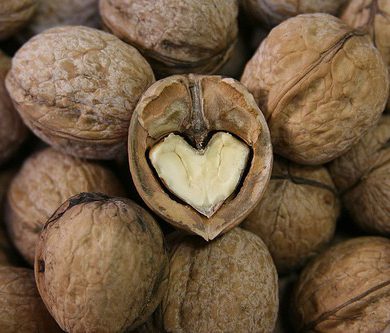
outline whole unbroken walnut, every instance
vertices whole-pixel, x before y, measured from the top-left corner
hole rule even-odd
[[[258,235],[266,244],[272,256],[279,273],[285,273],[301,265],[309,258],[316,254],[330,241],[333,236],[339,211],[339,202],[337,192],[329,173],[323,166],[301,166],[283,159],[276,158],[273,165],[271,180],[261,201],[245,220],[242,227]]]
[[[17,109],[26,123],[36,135],[56,148],[72,155],[85,158],[110,159],[125,152],[129,121],[134,108],[143,91],[154,81],[153,73],[149,65],[136,49],[124,43],[112,35],[92,28],[73,26],[65,26],[47,30],[28,41],[14,56],[11,69],[6,80],[6,86]]]
[[[48,309],[64,331],[75,333],[103,333],[128,332],[145,322],[160,302],[164,292],[168,273],[168,261],[162,233],[151,215],[128,199],[113,198],[98,194],[84,193],[73,197],[63,204],[48,221],[43,230],[36,250],[35,266],[35,276],[39,292]]]
[[[207,74],[214,73],[229,57],[234,46],[238,31],[237,23],[238,5],[236,0],[213,1],[207,0],[156,0],[152,1],[146,0],[100,0],[100,12],[104,23],[115,35],[139,49],[150,62],[154,70],[161,75],[188,73],[198,73]]]
[[[2,0],[0,3],[0,40],[6,39],[11,36],[26,24],[32,16],[34,12],[36,6],[37,0]]]
[[[350,332],[370,333],[375,332],[387,332],[390,328],[390,314],[389,310],[390,298],[390,239],[375,237],[361,237],[345,241],[330,248],[312,261],[303,271],[295,287],[291,305],[293,323],[297,332],[345,333]]]
[[[10,333],[30,333],[34,332],[51,333],[62,332],[54,320],[50,315],[40,297],[35,285],[34,272],[29,269],[3,266],[5,267],[0,267],[0,288],[1,292],[0,303],[1,312],[0,313],[0,331]]]
[[[8,72],[11,67],[11,59],[0,51],[0,165],[9,159],[21,145],[27,136],[27,129],[23,123],[19,115],[13,106],[10,98],[6,89],[4,81]]]
[[[300,14],[311,13],[326,13],[336,15],[341,7],[347,0],[242,0],[243,5],[249,15],[253,16],[258,21],[269,26],[274,26],[289,18]]]
[[[235,228],[211,242],[207,243],[199,238],[192,236],[188,236],[182,239],[174,248],[171,255],[168,287],[158,312],[161,316],[162,323],[166,332],[177,333],[223,333],[227,332],[244,333],[267,333],[273,331],[278,311],[278,283],[276,271],[270,255],[264,243],[255,235],[239,228]]]
[[[253,94],[268,122],[274,149],[276,153],[298,163],[315,165],[327,162],[341,155],[362,137],[366,131],[378,121],[387,101],[389,82],[386,67],[379,52],[374,46],[369,36],[353,29],[335,17],[325,14],[306,14],[289,19],[272,30],[247,65],[241,80]]]
[[[35,247],[42,229],[47,220],[62,203],[70,197],[82,192],[101,192],[109,195],[118,196],[123,195],[124,191],[118,180],[111,171],[97,164],[80,160],[48,148],[28,158],[24,163],[20,171],[14,178],[9,189],[7,198],[6,221],[13,242],[23,256],[31,265],[34,263]]]
[[[172,76],[156,82],[144,93],[137,106],[131,121],[129,131],[129,164],[134,183],[139,193],[145,202],[154,212],[173,225],[199,235],[208,241],[239,224],[256,205],[264,192],[270,176],[272,165],[272,151],[269,133],[264,117],[255,102],[252,95],[238,82],[233,79],[216,76],[191,75]]]
[[[330,164],[330,171],[336,185],[340,191],[343,202],[355,222],[363,229],[370,232],[379,233],[388,236],[390,235],[390,127],[390,116],[386,115],[381,118],[377,127],[372,129],[350,150]]]
[[[374,44],[381,54],[390,71],[390,23],[389,19],[390,15],[390,2],[387,0],[351,0],[342,13],[341,18],[343,20],[351,26],[355,28],[363,29],[369,32]],[[390,100],[389,98],[387,105],[388,111],[390,108]]]

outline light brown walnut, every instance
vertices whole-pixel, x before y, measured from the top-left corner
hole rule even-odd
[[[372,129],[355,145],[348,152],[337,159],[330,164],[330,171],[337,187],[340,191],[343,202],[355,222],[364,230],[373,233],[377,233],[390,236],[390,128],[390,115],[384,115],[380,120],[378,126]]]
[[[237,24],[238,4],[236,0],[226,0],[222,1],[214,0],[156,0],[152,1],[146,0],[100,0],[100,11],[103,22],[110,31],[123,40],[133,45],[142,52],[149,61],[156,72],[161,75],[188,73],[198,73],[207,74],[214,73],[228,58],[234,46],[238,30]]]
[[[128,332],[145,322],[160,302],[167,282],[168,268],[168,261],[162,233],[154,219],[143,209],[127,199],[109,197],[92,193],[84,193],[71,198],[61,206],[48,221],[41,234],[36,253],[35,266],[35,276],[39,292],[46,306],[63,330],[74,333],[97,333]]]
[[[268,122],[275,153],[298,163],[316,165],[327,162],[341,155],[349,149],[378,121],[385,107],[388,96],[389,81],[386,66],[379,52],[374,46],[369,36],[348,26],[339,19],[327,14],[308,14],[296,16],[284,22],[272,30],[247,65],[241,80],[253,94]]]
[[[30,333],[34,332],[47,333],[58,333],[62,331],[50,315],[40,297],[35,285],[34,272],[30,269],[4,266],[0,268],[0,289],[1,293],[0,302],[0,331],[6,333]]]
[[[134,108],[141,95],[154,80],[153,73],[149,65],[136,49],[124,43],[114,36],[105,32],[86,27],[76,26],[65,26],[47,30],[31,39],[18,50],[12,61],[12,67],[6,79],[6,86],[17,109],[26,123],[37,136],[56,148],[74,156],[98,159],[111,159],[125,152],[129,122]]]
[[[174,248],[171,255],[168,288],[160,307],[160,315],[165,331],[173,333],[224,333],[228,332],[243,333],[265,333],[272,332],[276,320],[278,308],[278,283],[276,270],[271,257],[264,243],[255,235],[238,227],[208,243],[194,236],[188,236],[182,239]]]
[[[243,223],[242,227],[258,235],[265,243],[269,249],[279,273],[285,273],[300,266],[311,257],[315,255],[332,239],[335,229],[340,207],[336,188],[326,168],[322,166],[302,166],[277,157],[274,161],[273,170],[270,182],[264,195],[260,202]]]
[[[5,79],[7,74],[11,67],[11,59],[0,50],[0,165],[7,161],[17,150],[26,138],[28,132],[19,115],[15,109],[9,96],[5,86]]]
[[[70,197],[82,192],[100,192],[108,195],[119,196],[124,195],[124,190],[119,181],[111,171],[97,164],[77,159],[48,148],[33,155],[26,160],[18,174],[14,178],[8,192],[6,212],[6,221],[10,235],[15,245],[27,261],[32,265],[34,261],[36,243],[43,226],[49,218],[60,205]]]
[[[390,298],[390,240],[386,238],[374,237],[359,237],[338,244],[330,248],[312,261],[302,272],[294,290],[291,306],[292,318],[296,331],[302,333],[335,333],[358,332],[362,333],[387,332],[390,328],[390,314],[389,310]]]
[[[28,23],[34,12],[38,0],[2,0],[0,3],[0,40],[6,39],[11,36],[15,33],[21,28]]]

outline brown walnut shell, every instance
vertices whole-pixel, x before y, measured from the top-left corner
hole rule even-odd
[[[168,261],[162,233],[152,216],[143,209],[127,199],[108,197],[100,194],[84,193],[73,197],[63,204],[47,222],[40,236],[36,251],[35,266],[35,276],[40,294],[48,309],[64,331],[75,333],[103,332],[128,332],[145,322],[159,304],[165,290],[168,268]]]
[[[14,178],[8,192],[6,212],[6,222],[13,242],[25,259],[32,265],[34,264],[35,248],[42,228],[48,219],[61,204],[71,196],[84,192],[99,192],[114,196],[120,196],[124,194],[124,190],[115,175],[109,170],[99,165],[74,158],[49,148],[33,155],[26,160],[18,174]]]
[[[191,236],[186,237],[175,247],[170,260],[170,270],[168,288],[160,307],[161,317],[165,331],[173,333],[223,333],[227,332],[244,333],[252,333],[271,332],[274,327],[278,310],[278,283],[276,270],[271,257],[264,243],[255,235],[238,227],[208,243],[197,237]]]
[[[6,39],[11,36],[26,24],[32,16],[34,12],[36,6],[37,0],[2,0],[0,3],[0,40]]]
[[[228,58],[234,46],[238,31],[237,23],[238,5],[236,0],[213,1],[207,0],[156,0],[152,1],[146,0],[100,0],[100,12],[104,23],[113,34],[136,47],[150,62],[154,70],[161,75],[188,73],[195,73],[210,74],[215,72]]]
[[[329,173],[325,167],[319,166],[302,166],[280,158],[275,158],[270,182],[264,195],[260,202],[243,223],[242,227],[258,235],[265,243],[269,249],[279,273],[285,273],[300,266],[309,258],[317,254],[333,237],[339,210],[338,194]]]
[[[272,149],[267,125],[251,94],[238,82],[233,79],[216,76],[177,75],[158,81],[147,90],[139,102],[131,121],[129,132],[129,159],[130,169],[136,188],[147,205],[158,215],[175,226],[199,235],[209,241],[219,234],[229,230],[240,223],[256,205],[264,192],[271,173],[272,163]],[[175,199],[160,182],[149,162],[146,152],[169,133],[179,133],[187,138],[195,148],[204,147],[211,134],[218,131],[223,131],[234,135],[251,148],[252,155],[247,164],[248,171],[241,181],[241,185],[210,218],[204,216],[185,203]]]
[[[5,86],[5,79],[7,74],[11,67],[11,59],[0,51],[0,165],[9,159],[21,145],[25,139],[28,132],[19,115],[15,109],[9,96]]]
[[[10,333],[30,333],[34,332],[51,333],[62,332],[54,320],[50,315],[40,297],[35,285],[34,274],[33,270],[29,269],[3,266],[5,267],[0,267],[0,291],[1,289],[0,306],[1,310],[0,315],[0,331]]]
[[[317,165],[327,162],[341,155],[360,139],[364,133],[378,121],[385,107],[388,95],[389,80],[386,67],[379,52],[372,43],[369,36],[354,30],[335,17],[325,14],[306,14],[289,19],[272,30],[247,65],[241,80],[254,95],[268,122],[275,152],[297,163]]]
[[[113,35],[87,27],[75,26],[65,26],[47,30],[28,41],[14,56],[11,69],[6,80],[6,86],[17,109],[26,123],[36,135],[52,146],[69,154],[83,158],[110,159],[125,152],[128,124],[137,101],[146,88],[155,80],[150,66],[137,50],[121,41]]]
[[[390,314],[389,310],[390,298],[390,239],[375,237],[361,237],[345,241],[330,248],[312,261],[303,271],[295,287],[292,303],[292,318],[297,332],[345,333],[350,332],[370,333],[377,332],[387,332],[390,328]]]
[[[342,6],[347,0],[242,0],[243,6],[248,14],[266,26],[274,26],[289,18],[300,14],[315,13],[326,13],[336,15]]]
[[[342,200],[355,222],[362,228],[367,231],[390,236],[390,128],[390,116],[386,115],[381,118],[377,127],[372,129],[350,150],[330,164],[330,171],[336,185],[341,192]]]
[[[390,2],[387,0],[351,0],[342,13],[341,18],[344,21],[354,28],[357,28],[368,31],[372,39],[374,44],[381,54],[389,70],[390,68]],[[390,110],[390,98],[387,103],[387,109]]]

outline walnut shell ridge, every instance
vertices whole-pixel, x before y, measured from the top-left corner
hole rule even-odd
[[[160,306],[159,311],[165,331],[175,333],[223,333],[227,332],[246,333],[273,332],[278,310],[278,283],[276,270],[271,257],[264,243],[255,235],[239,228],[235,228],[227,233],[208,243],[195,236],[189,236],[183,239],[176,245],[171,254],[169,279],[167,291]]]
[[[212,74],[228,59],[236,41],[238,30],[237,22],[238,10],[238,4],[236,0],[213,1],[207,0],[156,0],[152,1],[146,0],[100,0],[100,12],[104,24],[110,31],[121,39],[136,47],[148,59],[156,73],[163,76],[175,74],[189,73]]]
[[[50,29],[32,38],[18,50],[12,61],[12,67],[7,76],[6,85],[15,106],[25,122],[37,136],[57,149],[69,154],[84,158],[111,159],[125,152],[128,124],[134,108],[140,96],[154,80],[154,75],[149,65],[136,49],[124,43],[114,36],[105,32],[86,27],[76,26],[65,26]]]
[[[377,127],[373,128],[363,136],[363,138],[346,153],[331,163],[329,168],[336,185],[341,193],[342,200],[353,219],[362,229],[369,232],[382,234],[388,236],[390,235],[390,136],[390,115],[384,115],[380,120]]]
[[[357,332],[365,333],[380,332],[387,332],[390,327],[390,314],[389,310],[390,294],[390,239],[378,237],[359,237],[338,244],[330,248],[314,259],[303,271],[295,287],[291,304],[292,318],[297,332],[311,332],[334,333]]]
[[[94,193],[83,193],[71,198],[61,206],[47,222],[42,232],[36,250],[35,267],[35,275],[39,292],[48,309],[64,331],[77,333],[100,332],[128,332],[144,323],[160,303],[167,282],[168,260],[162,233],[152,216],[143,209],[127,199],[109,197]]]
[[[317,254],[333,237],[340,208],[337,190],[327,169],[322,166],[302,166],[275,156],[271,178],[266,191],[260,202],[244,221],[241,226],[259,236],[266,244],[272,256],[279,273],[286,273],[291,270],[300,267],[309,258]]]
[[[325,163],[343,154],[363,136],[365,132],[377,122],[386,105],[389,83],[386,66],[379,52],[374,46],[369,36],[348,26],[339,19],[327,14],[305,14],[289,19],[273,29],[263,42],[245,68],[241,81],[254,96],[266,118],[270,129],[274,152],[297,163],[316,165]]]

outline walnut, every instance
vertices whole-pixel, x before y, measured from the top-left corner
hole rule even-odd
[[[376,47],[380,52],[389,70],[390,67],[390,44],[389,40],[390,32],[390,8],[388,0],[351,0],[345,8],[340,18],[354,28],[357,28],[368,31]],[[387,103],[387,109],[390,110],[390,98]]]
[[[46,224],[42,232],[36,249],[35,268],[35,275],[39,292],[48,309],[64,331],[77,333],[102,332],[128,332],[145,322],[160,302],[165,288],[168,271],[168,260],[161,231],[151,215],[128,199],[114,198],[92,193],[84,193],[71,198],[61,206]]]
[[[389,81],[386,67],[379,52],[375,49],[369,36],[354,30],[335,17],[325,14],[306,14],[289,19],[272,30],[247,65],[241,80],[254,95],[268,122],[275,152],[295,162],[305,164],[323,164],[341,155],[360,139],[364,133],[378,121],[387,101]]]
[[[138,104],[131,121],[129,132],[129,164],[134,183],[139,193],[148,206],[157,214],[173,225],[199,235],[208,240],[215,238],[220,232],[225,232],[241,222],[257,204],[264,191],[270,176],[272,164],[272,152],[268,129],[264,119],[253,98],[243,86],[233,79],[224,79],[218,76],[177,75],[158,81],[145,92]]]
[[[339,211],[339,202],[337,192],[329,173],[324,166],[301,166],[277,157],[274,162],[271,180],[263,197],[260,202],[243,223],[242,227],[260,236],[269,249],[279,273],[285,273],[302,265],[307,259],[316,254],[332,239],[334,233]]]
[[[49,333],[62,332],[45,307],[37,291],[34,279],[34,274],[31,269],[11,267],[0,267],[0,291],[1,289],[0,306],[1,310],[0,315],[0,331],[3,332],[27,333],[36,332]]]
[[[236,228],[213,241],[208,243],[195,236],[187,236],[175,247],[170,260],[170,271],[167,290],[161,304],[160,312],[165,331],[175,333],[183,332],[188,333],[231,332],[244,333],[257,332],[271,332],[275,324],[278,310],[278,283],[276,271],[270,255],[264,243],[255,234]]]
[[[28,262],[32,265],[34,261],[34,250],[41,230],[48,219],[61,204],[70,197],[82,192],[100,192],[110,195],[121,196],[124,192],[122,186],[111,171],[99,165],[80,160],[48,148],[33,155],[25,161],[21,170],[13,180],[8,193],[6,215],[6,222],[13,242]]]
[[[337,187],[340,190],[343,202],[354,220],[360,227],[369,232],[381,233],[390,237],[390,180],[389,176],[390,172],[390,116],[386,115],[381,118],[377,127],[370,130],[353,148],[330,164],[330,171]]]
[[[201,73],[205,74],[214,73],[229,57],[237,37],[238,29],[237,25],[238,5],[236,0],[213,1],[205,0],[156,0],[152,1],[146,0],[100,0],[100,11],[103,22],[109,30],[123,40],[133,45],[142,52],[150,62],[154,70],[161,75],[188,73]]]
[[[289,18],[300,14],[313,13],[326,13],[336,15],[342,6],[348,0],[241,0],[244,8],[249,15],[257,20],[267,26],[274,26]]]
[[[143,91],[155,80],[149,65],[137,50],[107,33],[87,27],[65,26],[48,30],[31,39],[15,55],[12,62],[12,68],[7,76],[6,85],[16,107],[27,125],[42,139],[56,148],[72,155],[86,158],[111,159],[125,151],[129,121],[134,108]]]
[[[389,310],[390,296],[390,285],[389,281],[390,271],[390,239],[375,237],[360,237],[340,243],[330,248],[309,264],[302,272],[295,288],[291,307],[293,322],[298,332],[311,332],[334,333],[357,332],[365,333],[380,332],[387,332],[390,328],[390,314]]]
[[[21,28],[26,25],[29,20],[33,14],[35,9],[37,0],[2,0],[0,4],[0,40],[5,39],[11,36]]]
[[[17,112],[14,108],[11,100],[9,96],[4,83],[6,75],[11,67],[11,59],[0,51],[0,124],[0,165],[7,161],[16,151],[24,141],[27,135],[27,129],[24,125]]]

